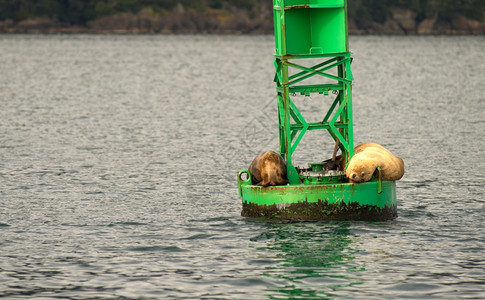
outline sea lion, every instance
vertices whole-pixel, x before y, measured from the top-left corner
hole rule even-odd
[[[341,155],[339,155],[334,158],[328,159],[323,161],[324,164],[323,168],[325,171],[329,171],[333,170],[336,171],[340,171],[344,170],[344,162]]]
[[[365,143],[355,147],[353,157],[352,157],[346,170],[346,175],[351,183],[360,183],[369,181],[379,166],[382,172],[382,180],[388,180],[393,181],[401,179],[404,174],[404,163],[402,159],[394,155],[388,150],[379,144],[373,143]]]
[[[267,151],[259,155],[254,158],[249,167],[249,171],[252,177],[252,183],[256,185],[260,185],[264,187],[270,186],[283,185],[288,183],[287,176],[286,163],[284,159],[277,153],[273,151]]]

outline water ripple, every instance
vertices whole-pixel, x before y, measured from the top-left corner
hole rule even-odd
[[[236,176],[259,151],[278,148],[277,127],[274,84],[273,39],[268,36],[194,36],[0,35],[1,108],[0,113],[0,252],[0,297],[12,298],[121,299],[311,299],[482,298],[485,274],[485,238],[483,228],[485,223],[483,139],[484,81],[484,39],[477,37],[351,37],[354,83],[353,87],[354,143],[374,141],[385,145],[405,160],[406,174],[397,184],[398,218],[387,222],[288,222],[240,218],[241,204],[237,193]],[[333,148],[318,136],[301,139],[302,146],[320,141],[318,150],[297,149],[295,161],[309,157],[328,158]],[[307,97],[295,98],[308,119],[321,120],[320,104]]]

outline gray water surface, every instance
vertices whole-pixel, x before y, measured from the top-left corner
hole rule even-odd
[[[302,298],[393,299],[398,298],[485,299],[485,208],[484,204],[485,166],[483,157],[485,122],[485,39],[481,37],[394,37],[352,36],[349,41],[353,55],[353,98],[355,143],[379,142],[404,159],[407,174],[397,183],[398,219],[386,222],[312,222],[282,223],[240,218],[241,201],[237,194],[236,173],[247,167],[254,156],[263,150],[278,149],[272,36],[125,36],[103,35],[0,35],[0,295],[12,298],[65,298],[76,299],[109,298],[259,299]],[[319,141],[319,137],[305,137],[295,157],[302,161],[329,158],[334,145],[324,143],[315,150],[305,148]],[[315,98],[301,99],[309,114],[314,114]]]

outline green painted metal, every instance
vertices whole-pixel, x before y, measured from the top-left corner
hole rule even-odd
[[[349,184],[343,171],[328,171],[324,162],[311,163],[309,168],[300,169],[294,166],[292,156],[308,131],[319,130],[326,131],[334,140],[340,149],[345,167],[353,155],[352,79],[351,64],[352,60],[348,47],[347,0],[273,0],[275,35],[275,55],[274,59],[278,114],[278,124],[280,153],[286,161],[289,184],[285,186],[264,187],[252,185],[251,174],[245,169],[238,174],[238,191],[243,200],[242,216],[251,217],[264,217],[303,220],[334,219],[347,219],[384,220],[396,217],[396,199],[395,182],[381,181],[381,170],[372,181],[359,184]],[[328,110],[319,122],[308,122],[291,98],[298,94],[308,96],[319,93],[327,98],[333,96]]]
[[[244,170],[239,173],[238,182],[239,193],[243,200],[242,216],[257,218],[259,217],[298,220],[340,219],[351,220],[387,220],[397,217],[396,185],[394,181],[381,181],[378,177],[369,182],[358,184],[353,184],[341,182],[337,179],[335,183],[305,184],[266,187],[252,185],[249,171]]]
[[[291,54],[296,55],[331,54],[348,52],[346,5],[347,1],[341,0],[274,0],[273,2],[276,44],[276,55],[282,55]]]

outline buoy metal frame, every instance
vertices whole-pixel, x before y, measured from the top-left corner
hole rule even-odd
[[[322,162],[310,164],[310,174],[305,174],[293,164],[292,156],[306,132],[310,130],[322,130],[327,132],[340,147],[343,163],[346,167],[353,153],[352,80],[351,64],[352,60],[348,45],[347,0],[273,0],[273,5],[275,32],[275,55],[274,59],[278,112],[280,154],[286,161],[289,184],[285,186],[262,187],[252,184],[249,170],[242,170],[238,176],[238,190],[243,202],[242,216],[288,219],[293,220],[346,219],[371,220],[387,220],[397,216],[395,182],[382,181],[380,170],[375,178],[369,182],[358,184],[348,183],[343,172],[324,173]],[[290,96],[298,94],[308,96],[316,93],[326,95],[335,94],[334,99],[320,122],[307,122]],[[306,66],[310,60],[319,62],[310,66]]]

